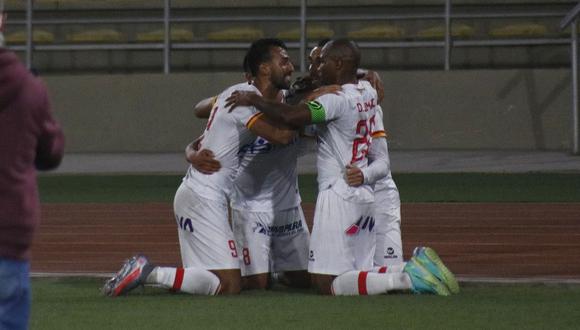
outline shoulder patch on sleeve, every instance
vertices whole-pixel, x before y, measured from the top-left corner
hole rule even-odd
[[[326,112],[323,106],[320,102],[316,101],[308,101],[307,105],[311,113],[311,122],[316,124],[317,123],[322,123],[326,121]]]

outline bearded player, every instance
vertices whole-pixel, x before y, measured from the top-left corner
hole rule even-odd
[[[252,92],[235,92],[227,101],[226,106],[234,107],[253,105],[274,122],[297,128],[307,124],[317,124],[319,143],[317,159],[319,191],[316,205],[313,230],[311,238],[308,269],[317,288],[321,294],[352,295],[382,294],[392,290],[402,290],[449,295],[455,278],[431,249],[421,249],[423,257],[413,257],[400,273],[372,273],[375,242],[374,223],[374,195],[372,186],[378,179],[387,175],[389,166],[387,158],[377,159],[369,165],[367,155],[373,129],[376,123],[377,95],[369,83],[357,80],[357,69],[360,62],[360,52],[354,43],[344,38],[327,43],[322,50],[319,70],[321,82],[326,85],[335,84],[342,85],[342,92],[338,94],[326,94],[309,103],[292,106],[271,102]],[[354,188],[351,181],[362,177],[363,182]]]
[[[284,43],[275,39],[261,39],[252,44],[246,56],[253,66],[265,74],[260,75],[263,79],[251,85],[243,83],[232,86],[219,95],[205,129],[200,147],[213,151],[216,159],[221,165],[219,170],[211,175],[204,174],[194,168],[190,167],[174,198],[174,212],[177,225],[183,268],[163,267],[155,267],[142,255],[137,255],[127,261],[119,272],[105,284],[103,290],[106,295],[113,296],[123,295],[141,284],[157,284],[172,290],[204,295],[227,294],[238,294],[241,288],[240,267],[240,256],[242,252],[237,246],[231,229],[228,222],[227,205],[234,181],[244,165],[239,159],[246,151],[243,146],[251,145],[259,135],[274,144],[288,144],[294,140],[296,132],[273,125],[264,120],[262,115],[253,107],[241,107],[239,112],[229,113],[225,107],[225,100],[234,90],[243,90],[261,95],[266,99],[276,102],[279,94],[279,89],[289,85],[293,67],[288,57]],[[273,60],[283,65],[271,65]]]

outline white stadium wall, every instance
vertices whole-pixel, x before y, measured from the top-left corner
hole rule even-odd
[[[386,113],[385,122],[392,149],[475,149],[568,150],[570,145],[571,117],[570,72],[563,69],[532,70],[413,71],[381,72],[386,88],[386,98],[382,105]],[[186,144],[203,132],[205,121],[194,117],[191,106],[201,99],[218,93],[221,89],[242,80],[240,73],[193,73],[164,75],[160,74],[53,76],[45,78],[51,92],[55,114],[62,121],[67,139],[67,151],[77,153],[120,152],[181,152]]]

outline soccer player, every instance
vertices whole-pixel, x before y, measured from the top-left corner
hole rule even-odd
[[[233,93],[226,101],[231,110],[236,107],[253,105],[274,122],[297,128],[307,124],[317,124],[319,144],[317,161],[319,192],[316,205],[313,230],[311,238],[308,269],[315,285],[321,294],[350,295],[382,294],[392,290],[407,290],[445,295],[450,295],[450,287],[456,282],[454,277],[431,248],[419,248],[416,256],[406,263],[403,273],[372,273],[375,243],[374,224],[374,195],[371,185],[388,174],[389,164],[385,158],[376,159],[369,166],[367,155],[371,139],[370,134],[376,124],[377,94],[368,82],[357,80],[357,71],[360,60],[360,52],[354,43],[346,39],[339,39],[330,42],[322,49],[319,69],[320,79],[323,85],[338,84],[343,86],[340,94],[326,94],[306,104],[291,106],[266,100],[255,93],[242,91]],[[357,185],[352,182],[362,178],[363,182]]]
[[[195,294],[213,295],[218,294],[237,294],[240,290],[240,258],[242,252],[237,245],[228,222],[227,205],[234,181],[244,165],[240,160],[253,144],[259,135],[274,144],[289,144],[295,139],[296,131],[270,124],[254,107],[242,107],[239,112],[229,113],[225,107],[225,100],[234,90],[243,90],[256,93],[269,100],[279,102],[278,98],[280,89],[288,88],[294,68],[288,56],[285,44],[278,39],[260,39],[252,44],[246,55],[249,65],[256,74],[256,78],[253,84],[244,83],[233,85],[218,96],[203,134],[200,148],[212,150],[220,166],[219,170],[210,176],[190,167],[175,195],[174,206],[175,219],[177,224],[183,268],[155,267],[142,255],[135,256],[126,262],[120,271],[106,283],[103,289],[104,293],[111,296],[119,296],[144,283],[158,284],[170,289]]]
[[[274,145],[260,136],[253,143],[243,147],[244,153],[242,160],[243,166],[234,184],[231,196],[232,222],[236,242],[242,250],[242,262],[241,269],[243,289],[264,289],[268,287],[270,276],[275,272],[283,283],[293,287],[309,287],[310,279],[307,269],[308,246],[310,237],[300,204],[301,202],[297,182],[297,160],[301,142],[297,141],[286,146]],[[213,151],[205,149],[196,153],[193,142],[186,149],[186,157],[193,167],[209,175],[221,166],[213,157]],[[198,103],[194,108],[196,116],[204,118],[209,114],[208,108],[212,107],[211,98]],[[246,79],[251,82],[266,79],[259,75],[268,74],[245,65]],[[243,63],[248,64],[247,57]]]

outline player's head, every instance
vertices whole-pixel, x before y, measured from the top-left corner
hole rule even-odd
[[[321,82],[326,85],[331,84],[342,84],[354,81],[356,81],[356,75],[360,62],[360,52],[357,45],[352,41],[348,39],[337,39],[329,42],[324,46],[321,52],[319,69],[318,70]]]
[[[282,40],[270,38],[256,40],[250,47],[246,55],[248,66],[253,77],[267,78],[277,89],[288,89],[291,81],[291,75],[295,71],[287,52],[287,48]]]
[[[308,58],[309,62],[309,66],[308,68],[310,77],[315,78],[317,77],[318,73],[318,68],[320,61],[320,55],[322,48],[331,40],[327,38],[319,41],[317,45],[313,48],[309,54]]]

